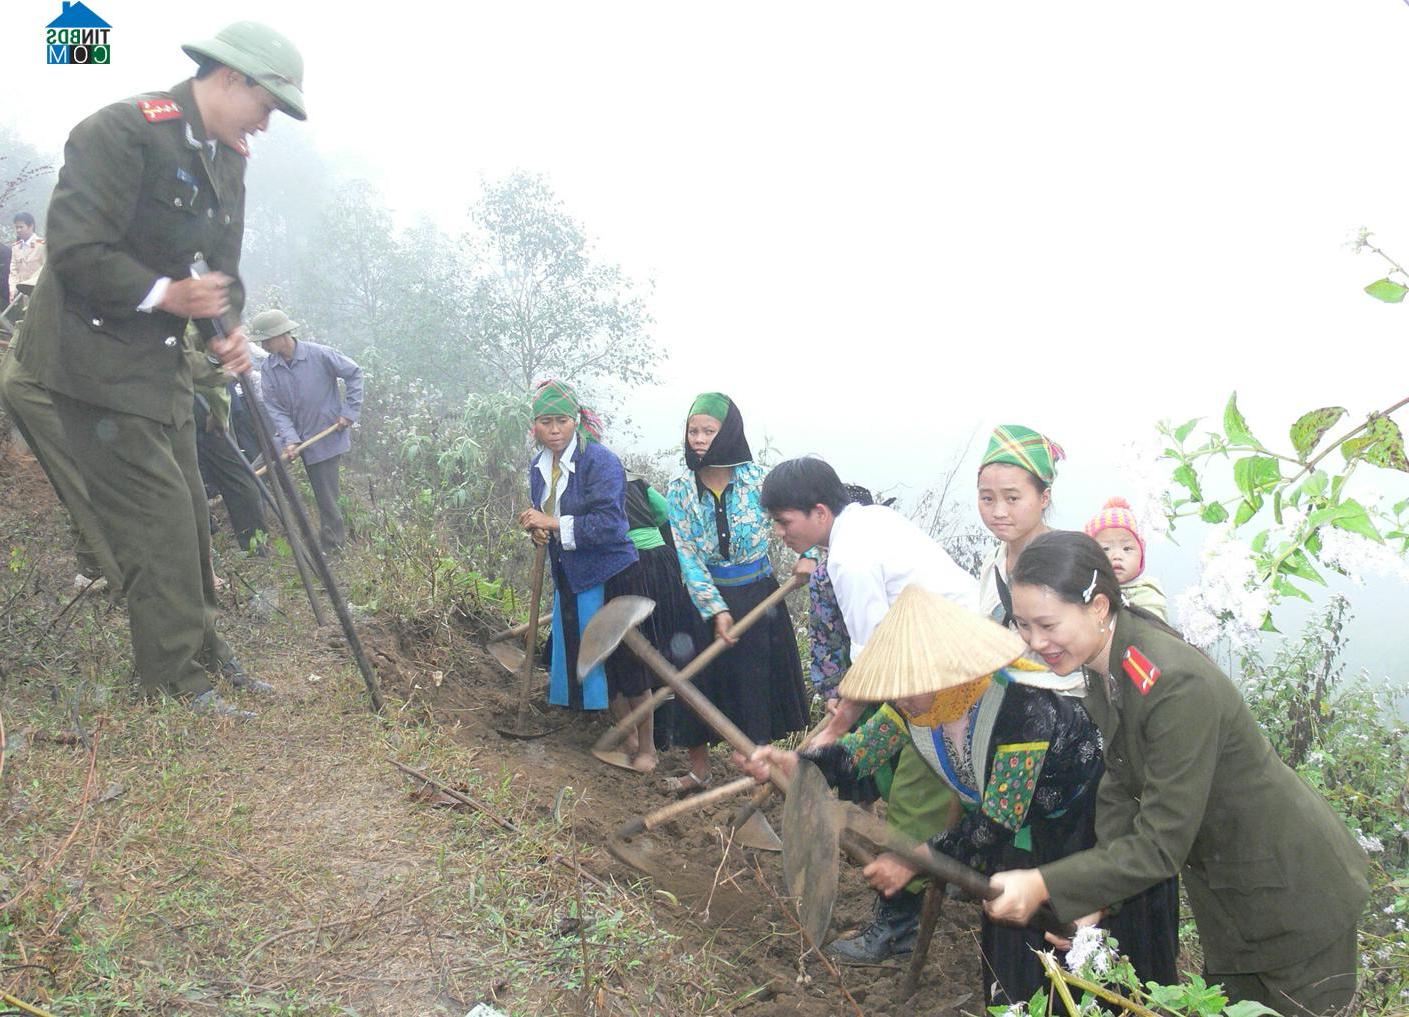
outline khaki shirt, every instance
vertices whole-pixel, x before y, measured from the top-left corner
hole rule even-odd
[[[1083,703],[1104,738],[1106,770],[1098,789],[1096,820],[1098,846],[1040,867],[1058,916],[1069,921],[1136,894],[1174,874],[1182,876],[1194,913],[1209,972],[1257,972],[1292,965],[1314,955],[1354,926],[1369,895],[1366,857],[1343,821],[1317,793],[1279,759],[1251,715],[1236,686],[1202,653],[1153,623],[1126,611],[1119,614],[1111,650],[1112,676],[1091,678]]]
[[[34,234],[27,242],[16,241],[11,244],[11,256],[9,276],[9,289],[12,296],[18,294],[17,284],[33,282],[45,263],[46,248],[44,238]]]

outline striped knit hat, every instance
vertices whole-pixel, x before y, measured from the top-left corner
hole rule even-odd
[[[1141,557],[1140,565],[1132,579],[1144,571],[1146,552],[1144,540],[1138,528],[1138,523],[1129,503],[1123,498],[1117,496],[1108,500],[1098,514],[1088,521],[1085,527],[1085,533],[1094,539],[1102,531],[1115,528],[1125,529],[1133,535],[1139,548]]]

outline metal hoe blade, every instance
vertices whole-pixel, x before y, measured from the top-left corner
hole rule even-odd
[[[800,759],[787,793],[784,808],[783,868],[787,894],[797,900],[799,920],[814,945],[821,946],[828,932],[839,879],[839,844],[843,824],[840,810],[821,771],[807,759]]]
[[[492,656],[511,673],[517,674],[523,663],[525,652],[522,646],[515,643],[501,641],[490,644],[488,648]]]
[[[765,816],[761,812],[753,811],[748,818],[734,830],[734,841],[741,846],[755,850],[778,852],[783,850],[784,845]]]
[[[628,632],[647,618],[654,610],[655,602],[648,598],[636,596],[623,596],[614,598],[597,611],[583,633],[578,650],[578,670],[580,676],[585,675],[614,651]]]

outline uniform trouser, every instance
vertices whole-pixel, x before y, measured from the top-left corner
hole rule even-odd
[[[205,431],[197,428],[196,436],[198,463],[202,477],[210,482],[220,493],[231,519],[236,541],[242,549],[248,550],[258,530],[267,530],[259,490],[244,463],[222,430]]]
[[[320,518],[320,545],[325,551],[340,548],[346,541],[345,525],[338,502],[340,494],[339,467],[341,458],[341,454],[311,465],[305,461],[305,469],[316,500]]]
[[[98,516],[91,502],[77,462],[71,454],[50,393],[40,384],[36,376],[11,353],[0,361],[0,398],[8,408],[27,444],[68,511],[75,540],[75,550],[80,570],[88,577],[104,576],[114,591],[122,587],[122,573],[104,536]]]
[[[908,740],[899,753],[887,802],[886,824],[916,840],[928,840],[949,827],[958,819],[961,809],[957,794],[932,770]],[[923,887],[928,878],[913,880],[906,888],[913,892]]]
[[[123,574],[136,670],[144,692],[185,696],[203,693],[212,687],[205,671],[232,657],[230,650],[215,630],[216,601],[209,558],[208,509],[196,459],[194,421],[189,417],[180,425],[166,425],[140,416],[118,412],[52,393],[52,398],[105,537]]]
[[[1208,981],[1221,983],[1231,1002],[1254,1001],[1272,1008],[1285,1017],[1318,1017],[1343,1013],[1354,997],[1357,983],[1357,931],[1353,925],[1348,932],[1311,957],[1281,968],[1254,973],[1220,973],[1205,970]]]

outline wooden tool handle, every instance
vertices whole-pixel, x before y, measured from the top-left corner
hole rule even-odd
[[[593,748],[599,751],[610,751],[620,744],[648,713],[658,708],[672,690],[669,684],[656,690],[642,703],[633,709],[602,736]],[[807,582],[807,577],[793,575],[728,630],[728,636],[735,641],[789,594]],[[705,667],[728,648],[730,644],[722,636],[716,638],[710,645],[675,674],[682,681],[688,683]],[[674,667],[662,657],[661,661],[674,671]]]
[[[629,821],[618,828],[617,837],[621,840],[642,832],[652,830],[685,814],[703,809],[724,799],[743,792],[756,785],[753,778],[746,776],[665,806],[644,816]]]
[[[545,543],[537,546],[531,578],[531,596],[528,625],[525,631],[525,658],[521,665],[521,681],[517,720],[517,730],[524,731],[528,713],[534,665],[534,647],[540,611],[541,595],[548,547]]]
[[[938,852],[924,849],[924,845],[887,826],[882,820],[853,805],[847,812],[848,829],[844,831],[842,841],[845,848],[848,836],[863,838],[882,849],[896,854],[913,867],[947,883],[953,883],[971,896],[981,900],[993,900],[1001,893],[986,876],[956,860]],[[1068,938],[1075,934],[1075,923],[1063,923],[1057,918],[1049,903],[1045,903],[1030,920],[1033,927]]]
[[[767,801],[773,792],[774,788],[773,784],[765,784],[760,788],[732,819],[732,826],[736,829],[743,826]],[[830,723],[832,718],[830,714],[825,714],[818,724],[806,734],[800,744],[800,748],[805,748],[810,741],[824,730]]]
[[[290,458],[295,457],[307,448],[335,431],[339,430],[339,425],[335,423],[297,446],[294,453]],[[266,464],[255,471],[256,476],[262,476],[270,467]]]
[[[524,635],[529,631],[529,622],[523,622],[509,628],[501,630],[493,634],[486,640],[486,644],[491,644]],[[548,614],[539,619],[538,625],[540,628],[551,623],[553,618],[551,610]]]

